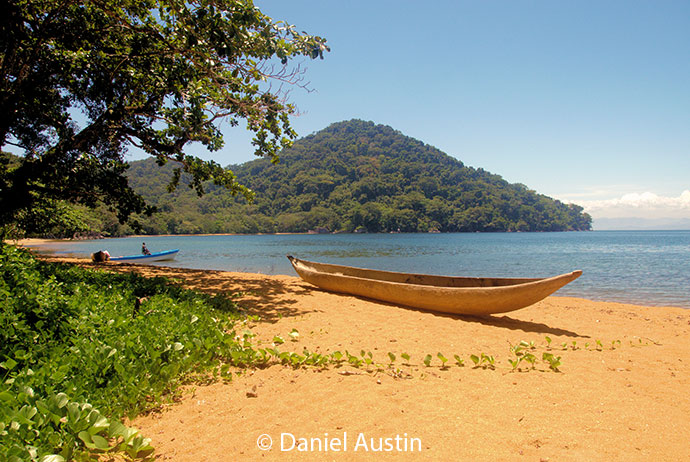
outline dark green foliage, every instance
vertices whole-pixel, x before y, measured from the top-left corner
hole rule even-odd
[[[319,58],[328,50],[324,39],[298,32],[295,28],[266,16],[248,0],[141,1],[137,0],[19,0],[3,3],[0,48],[0,149],[11,145],[23,152],[19,164],[13,167],[0,158],[0,227],[16,222],[18,214],[46,201],[62,200],[92,207],[105,203],[123,223],[131,214],[151,211],[127,183],[125,153],[132,144],[154,157],[160,166],[173,159],[178,167],[167,180],[173,186],[182,170],[190,175],[193,188],[201,195],[206,180],[251,199],[251,191],[236,181],[235,174],[212,161],[205,161],[185,153],[187,143],[198,142],[213,152],[223,146],[220,121],[236,127],[242,120],[254,135],[255,154],[275,160],[277,151],[291,144],[296,135],[288,119],[295,109],[286,102],[282,84],[299,85],[303,74],[297,69],[270,66],[279,62],[284,65],[297,56]],[[278,90],[269,83],[275,80],[281,82]]]
[[[38,460],[44,454],[59,454],[66,459],[95,450],[119,451],[142,457],[150,453],[150,445],[140,436],[118,423],[119,419],[155,405],[192,372],[208,370],[217,372],[221,363],[241,365],[253,360],[255,353],[246,354],[247,346],[235,340],[231,320],[236,317],[234,304],[224,297],[216,297],[182,289],[161,278],[147,279],[133,274],[125,275],[85,270],[71,266],[38,262],[26,252],[3,244],[0,253],[0,460]]]
[[[209,186],[206,195],[199,200],[185,187],[169,194],[165,190],[165,171],[156,170],[152,161],[134,162],[129,172],[131,185],[162,212],[141,223],[149,233],[209,233],[304,232],[321,226],[333,231],[403,232],[548,231],[587,230],[591,229],[591,217],[577,205],[565,204],[535,192],[520,184],[510,184],[497,175],[470,167],[432,147],[385,126],[357,120],[334,124],[323,130],[299,140],[290,148],[282,151],[278,165],[262,158],[233,168],[240,181],[256,193],[254,205],[239,203],[220,188]]]

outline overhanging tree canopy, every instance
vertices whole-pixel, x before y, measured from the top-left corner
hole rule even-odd
[[[215,163],[184,154],[184,147],[197,141],[210,150],[222,148],[221,119],[236,127],[242,120],[254,134],[255,154],[276,160],[277,153],[296,137],[288,119],[295,109],[286,100],[281,86],[299,84],[302,74],[299,67],[287,68],[289,61],[299,55],[320,59],[328,49],[325,39],[297,32],[295,28],[267,17],[248,0],[16,0],[7,3],[0,22],[0,86],[0,148],[12,145],[24,151],[18,167],[0,161],[0,225],[11,222],[16,213],[40,201],[60,199],[92,206],[101,201],[116,209],[121,220],[146,209],[143,199],[128,187],[124,154],[131,144],[157,158],[161,165],[171,159],[181,163],[170,185],[176,186],[181,170],[191,174],[196,192],[203,193],[202,182],[209,179],[249,198],[252,192],[237,182],[234,174]]]

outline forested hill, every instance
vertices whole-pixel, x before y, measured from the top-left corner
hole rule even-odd
[[[510,184],[497,175],[470,167],[434,148],[386,126],[358,120],[334,123],[325,129],[301,139],[280,154],[280,163],[275,165],[264,158],[231,167],[241,181],[257,193],[254,204],[248,205],[242,200],[233,198],[221,188],[210,185],[202,199],[182,186],[173,195],[165,191],[170,168],[158,168],[152,160],[133,162],[129,173],[131,184],[150,202],[159,206],[162,212],[145,223],[145,230],[152,233],[287,232],[303,232],[319,228],[331,231],[404,232],[513,231],[545,231],[590,230],[592,220],[578,205],[565,204],[535,192],[520,184]]]

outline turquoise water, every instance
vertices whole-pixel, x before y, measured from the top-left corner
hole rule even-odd
[[[396,271],[453,275],[511,277],[536,277],[553,275],[582,269],[583,275],[556,294],[599,300],[627,302],[646,305],[669,305],[690,308],[690,231],[595,231],[572,233],[502,233],[283,235],[213,236],[157,236],[86,241],[66,244],[58,251],[87,255],[101,249],[108,250],[113,256],[138,254],[143,239],[152,252],[176,248],[181,249],[175,261],[160,263],[165,266],[295,275],[285,256],[289,254],[308,260]]]

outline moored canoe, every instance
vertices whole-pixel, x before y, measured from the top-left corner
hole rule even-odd
[[[176,256],[180,249],[174,249],[165,251],[153,253],[146,255],[145,254],[137,255],[126,256],[110,257],[110,261],[128,262],[135,263],[147,263],[159,261],[174,260]]]

